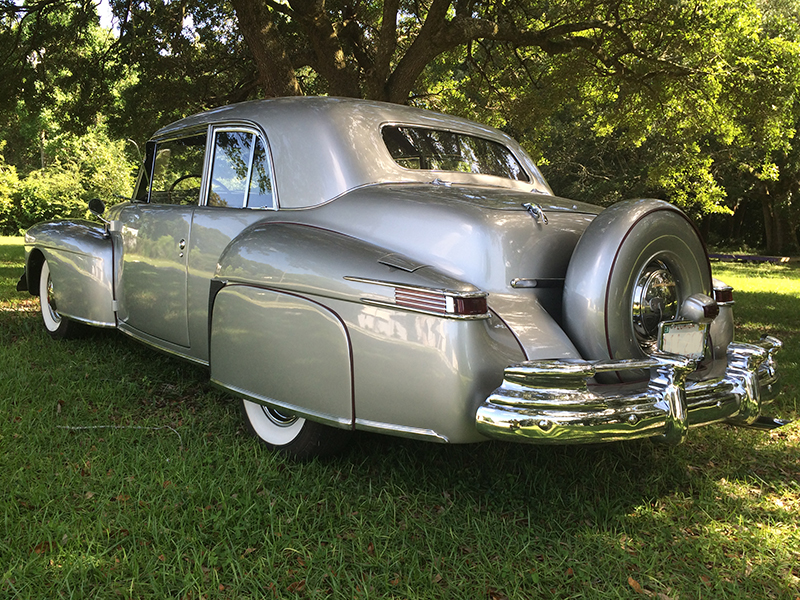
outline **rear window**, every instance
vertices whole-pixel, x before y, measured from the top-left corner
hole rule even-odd
[[[395,162],[404,168],[437,171],[449,171],[491,175],[519,181],[529,181],[529,177],[510,150],[497,142],[465,134],[419,127],[399,126],[385,126],[382,131],[385,144]]]

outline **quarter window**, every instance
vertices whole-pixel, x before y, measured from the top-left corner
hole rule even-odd
[[[214,153],[211,170],[211,179],[207,204],[210,206],[244,208],[270,208],[274,206],[269,160],[262,139],[252,132],[223,130],[215,133]]]
[[[215,150],[211,176],[211,185],[207,205],[225,207],[244,207],[247,185],[252,156],[252,145],[253,137],[252,133],[233,131],[224,131],[216,133]]]

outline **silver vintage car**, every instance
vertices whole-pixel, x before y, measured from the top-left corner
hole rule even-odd
[[[689,427],[717,422],[769,428],[781,422],[761,416],[762,404],[776,393],[775,354],[782,344],[770,336],[753,345],[733,342],[732,289],[713,278],[703,241],[687,215],[666,202],[646,198],[622,202],[606,209],[557,197],[519,144],[500,131],[462,119],[397,105],[337,98],[283,98],[228,106],[185,118],[158,131],[150,141],[132,200],[107,209],[97,199],[89,207],[104,223],[77,220],[40,223],[25,234],[26,269],[18,287],[40,297],[44,324],[52,338],[67,337],[84,325],[114,328],[163,351],[209,367],[211,381],[240,398],[247,427],[265,443],[300,459],[336,450],[353,429],[445,442],[477,442],[491,438],[541,444],[591,443],[649,437],[672,444],[682,442]]]

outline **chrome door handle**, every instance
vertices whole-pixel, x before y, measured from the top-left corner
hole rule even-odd
[[[182,250],[185,249],[186,245],[186,241],[185,239],[181,239],[178,244],[180,249]]]

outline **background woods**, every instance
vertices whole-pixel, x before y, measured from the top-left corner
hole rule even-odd
[[[800,2],[796,0],[613,0],[609,1],[477,0],[217,0],[111,0],[114,28],[100,26],[97,1],[1,1],[0,35],[0,154],[0,227],[11,233],[45,217],[82,214],[85,199],[99,195],[108,201],[129,193],[142,142],[159,126],[197,110],[258,97],[304,94],[355,96],[434,108],[484,121],[512,133],[538,159],[557,194],[605,204],[631,196],[661,196],[683,207],[702,224],[710,242],[732,246],[750,245],[771,253],[798,252],[800,164],[795,133],[800,112]]]

